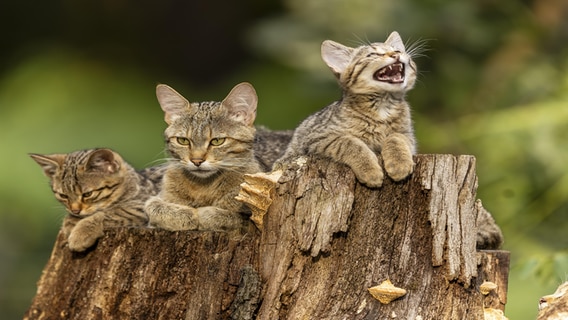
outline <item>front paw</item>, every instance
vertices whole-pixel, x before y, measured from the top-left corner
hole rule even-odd
[[[82,252],[94,245],[99,237],[99,235],[89,233],[75,232],[71,232],[68,238],[68,245],[71,251]]]
[[[148,216],[148,228],[157,228],[171,231],[192,230],[198,230],[198,223],[194,216],[195,209],[189,207],[166,202],[158,197],[152,197],[145,203],[145,210]]]
[[[412,174],[415,165],[411,156],[406,158],[394,160],[390,159],[385,159],[384,162],[385,169],[388,175],[395,181],[400,181]]]
[[[361,172],[355,172],[358,181],[366,186],[370,188],[378,188],[382,186],[384,178],[384,174],[382,168],[377,165],[377,166]]]

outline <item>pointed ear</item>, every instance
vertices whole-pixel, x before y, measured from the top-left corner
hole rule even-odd
[[[244,82],[236,85],[222,102],[222,105],[228,109],[231,117],[235,120],[243,123],[249,126],[252,126],[256,117],[256,114],[258,99],[255,89],[251,84]]]
[[[165,114],[165,122],[169,125],[177,118],[187,111],[189,105],[189,101],[187,100],[180,94],[170,87],[164,84],[159,84],[156,88],[156,95],[159,103],[161,107]]]
[[[399,32],[393,31],[389,36],[385,42],[385,44],[389,45],[395,49],[402,52],[406,52],[406,50],[403,41],[398,33]]]
[[[336,75],[342,74],[345,70],[351,61],[352,55],[354,49],[330,40],[325,40],[321,46],[321,55],[324,61],[331,69]]]
[[[89,158],[87,162],[86,169],[89,171],[94,171],[106,173],[113,173],[117,172],[120,168],[120,162],[121,158],[110,149],[98,149],[93,151]]]
[[[57,169],[61,167],[65,159],[66,155],[64,154],[53,154],[49,155],[33,154],[33,153],[28,155],[37,163],[41,166],[43,170],[45,175],[51,179],[54,175],[56,173]]]

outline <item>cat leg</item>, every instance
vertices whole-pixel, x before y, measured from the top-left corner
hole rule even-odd
[[[68,215],[64,218],[62,226],[63,235],[64,234],[66,239],[68,238],[71,233],[72,230],[80,220],[80,218],[71,215]]]
[[[383,170],[380,165],[377,157],[373,151],[362,141],[358,139],[350,137],[337,137],[323,149],[323,154],[337,161],[348,165],[353,171],[358,181],[370,188],[377,188],[382,186],[384,175]]]
[[[196,218],[196,209],[188,206],[185,206],[163,201],[159,196],[153,196],[145,203],[145,210],[149,219],[148,226],[172,231],[187,230],[198,230],[198,222]]]
[[[414,169],[414,163],[411,148],[411,144],[407,137],[399,133],[395,133],[388,136],[385,141],[381,152],[383,159],[385,169],[388,175],[395,181],[399,181],[404,179],[412,173]]]
[[[199,223],[198,229],[205,231],[228,231],[235,230],[241,228],[244,224],[245,220],[239,213],[224,209],[212,206],[196,208],[198,221]]]
[[[71,231],[68,238],[68,244],[69,248],[73,251],[81,252],[84,251],[93,245],[94,245],[98,238],[102,237],[104,235],[103,228],[104,212],[98,212],[90,216],[82,219],[77,222],[75,226]]]

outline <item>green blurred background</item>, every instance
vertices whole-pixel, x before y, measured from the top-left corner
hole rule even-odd
[[[427,41],[425,56],[416,59],[421,71],[416,88],[409,93],[420,153],[471,154],[477,156],[478,195],[502,227],[512,259],[506,315],[512,319],[535,319],[539,297],[552,292],[568,273],[568,172],[568,45],[568,2],[563,0],[501,1],[400,0],[396,1],[358,0],[128,1],[35,1],[25,0],[0,3],[0,206],[0,314],[3,319],[20,319],[35,295],[36,283],[48,258],[65,211],[54,198],[40,169],[26,153],[54,153],[101,146],[115,148],[138,169],[164,158],[162,139],[163,116],[154,96],[156,83],[167,83],[193,101],[222,99],[237,82],[249,81],[256,87],[259,97],[258,123],[274,129],[292,128],[303,118],[341,96],[334,79],[321,60],[319,50],[322,40],[329,39],[353,46],[369,41],[383,41],[393,29],[409,41]]]

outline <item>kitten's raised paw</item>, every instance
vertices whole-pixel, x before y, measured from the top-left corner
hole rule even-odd
[[[412,159],[408,159],[401,161],[387,161],[385,158],[385,169],[390,177],[395,181],[400,181],[404,179],[413,173],[415,164]]]

